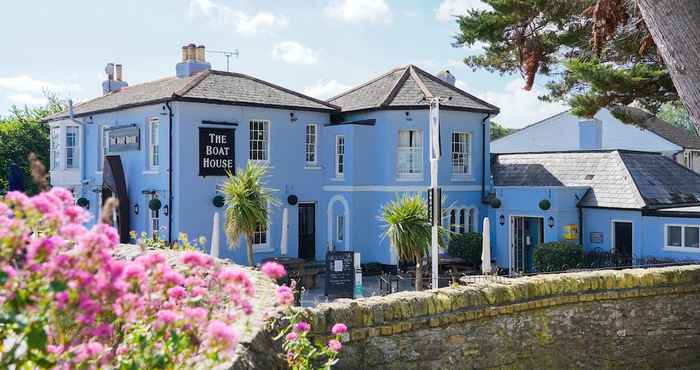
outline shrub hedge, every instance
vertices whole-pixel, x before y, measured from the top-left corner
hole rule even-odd
[[[450,256],[463,258],[467,264],[474,266],[480,266],[481,262],[482,244],[482,237],[481,233],[467,233],[463,234],[454,234],[451,239],[448,246],[448,253]]]
[[[584,261],[584,252],[583,247],[572,242],[559,241],[541,244],[535,249],[533,258],[534,268],[538,271],[542,272],[557,271],[564,271],[570,269],[583,267]]]

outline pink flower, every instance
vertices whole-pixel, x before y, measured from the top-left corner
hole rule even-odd
[[[286,341],[290,342],[298,339],[298,334],[295,332],[289,332],[286,337]]]
[[[182,298],[186,296],[186,291],[183,287],[179,286],[175,286],[167,290],[167,293],[170,298],[177,300]]]
[[[27,258],[30,260],[38,260],[42,261],[46,259],[57,247],[61,247],[65,244],[65,240],[55,236],[44,239],[35,239],[27,248]]]
[[[65,291],[61,291],[63,292],[59,292],[54,295],[54,300],[56,301],[56,305],[58,309],[63,309],[68,301],[69,300],[69,296],[67,292]]]
[[[345,333],[349,330],[348,329],[346,325],[342,323],[336,323],[332,328],[331,332],[335,335],[337,335]]]
[[[156,313],[156,319],[166,325],[174,323],[177,320],[178,316],[174,311],[165,309],[166,310],[161,310]]]
[[[145,272],[144,267],[139,264],[131,262],[133,263],[128,263],[124,269],[124,278],[127,280],[133,280],[140,281],[145,278]]]
[[[283,305],[290,305],[294,303],[294,295],[292,291],[288,286],[284,285],[278,287],[276,293],[277,303]]]
[[[199,252],[185,252],[181,259],[182,263],[189,265],[192,267],[206,267],[210,265],[213,261],[211,257],[203,254]]]
[[[60,187],[54,187],[48,192],[64,203],[64,205],[72,205],[74,202],[74,198],[72,193],[68,190],[64,188]]]
[[[212,320],[208,326],[207,330],[209,338],[215,343],[219,345],[223,348],[228,350],[233,348],[236,345],[237,337],[233,328],[221,321],[217,320]]]
[[[183,284],[185,279],[183,275],[177,271],[170,269],[169,269],[163,273],[162,280],[165,284],[176,285],[181,285]]]
[[[302,321],[293,325],[293,330],[297,332],[308,332],[311,328],[310,324],[306,322]]]
[[[267,262],[262,265],[261,269],[263,273],[272,279],[278,279],[285,276],[287,274],[286,270],[284,266],[278,263],[274,262]]]
[[[340,351],[342,347],[342,346],[341,342],[335,339],[332,339],[328,341],[328,349],[331,351],[336,353]]]
[[[186,316],[194,321],[204,321],[207,317],[208,313],[207,310],[201,307],[196,307],[194,308],[189,308],[185,310],[185,314]]]
[[[48,345],[47,348],[47,352],[51,353],[52,354],[59,355],[64,352],[64,347],[59,345]]]

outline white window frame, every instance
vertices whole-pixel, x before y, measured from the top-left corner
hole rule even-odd
[[[305,125],[304,138],[304,142],[305,168],[314,168],[318,166],[318,137],[319,139],[318,130],[318,125],[313,123]],[[309,132],[310,127],[313,129],[313,134],[310,136]],[[309,161],[310,154],[314,155],[313,156],[313,160]],[[309,143],[311,138],[313,138],[313,143]]]
[[[50,129],[50,171],[57,171],[62,169],[62,155],[61,146],[62,139],[60,126],[51,126]]]
[[[345,170],[346,166],[345,155],[345,139],[344,135],[336,135],[335,140],[335,177],[339,179],[344,178]]]
[[[470,177],[472,173],[472,135],[470,132],[456,131],[450,135],[451,158],[452,176],[455,177]],[[466,135],[466,140],[467,152],[455,152],[455,144],[462,142],[455,142],[455,136],[459,136],[462,135]],[[456,155],[460,154],[462,157],[463,165],[458,165]],[[466,166],[466,171],[464,171],[464,166]]]
[[[64,141],[63,152],[64,168],[68,170],[76,170],[80,168],[80,149],[81,145],[80,130],[80,126],[76,125],[66,125],[63,137]],[[68,146],[68,136],[70,131],[75,130],[75,141],[73,146]],[[68,149],[72,147],[73,151],[72,166],[69,167],[68,154]]]
[[[151,200],[159,198],[157,193],[148,194],[146,206],[147,210],[148,231],[151,238],[157,235],[160,240],[159,231],[160,233],[160,210],[153,210],[148,206]]]
[[[700,241],[700,224],[664,224],[664,250],[695,253],[700,253],[700,247],[690,247],[686,246],[685,233],[685,229],[692,227],[698,229],[699,237]],[[673,246],[669,245],[669,240],[668,235],[669,227],[681,227],[681,246]]]
[[[457,206],[449,209],[447,213],[447,221],[448,229],[452,232],[461,233],[478,232],[478,208],[471,206]],[[460,214],[463,210],[464,214],[464,218],[463,222],[460,222]],[[455,220],[454,225],[452,222],[452,215],[454,212]]]
[[[248,143],[249,155],[248,157],[250,161],[258,163],[264,163],[266,164],[270,162],[270,120],[265,120],[253,119],[249,121],[249,128]],[[262,124],[263,140],[255,140],[255,142],[258,142],[265,147],[264,150],[256,149],[255,152],[264,154],[265,158],[262,159],[258,158],[253,158],[253,154],[254,152],[252,148],[254,142],[251,138],[252,133],[254,124]]]
[[[153,117],[148,119],[148,164],[147,168],[151,171],[156,172],[159,170],[160,160],[160,119],[157,117]]]
[[[96,165],[97,170],[97,174],[101,174],[103,171],[103,166],[104,160],[108,152],[108,137],[105,135],[108,135],[108,130],[106,125],[100,125],[98,132],[99,137],[98,140],[99,145],[98,150],[98,162]]]
[[[335,238],[336,242],[343,243],[345,240],[345,215],[337,215],[336,218],[336,236]]]
[[[424,166],[423,162],[424,138],[423,130],[413,128],[411,129],[402,129],[398,130],[397,139],[397,160],[396,169],[398,179],[419,180],[423,179]],[[412,143],[419,143],[419,146],[413,145],[415,146],[400,146],[400,140],[401,132],[418,133],[421,139]],[[400,164],[403,152],[407,152],[409,156],[417,156],[418,160],[413,162],[415,167],[411,169],[415,172],[402,172]]]

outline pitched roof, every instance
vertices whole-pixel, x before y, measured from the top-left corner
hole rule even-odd
[[[675,126],[665,121],[642,109],[631,106],[617,106],[610,108],[611,113],[617,118],[626,123],[633,124],[643,129],[646,129],[667,140],[686,149],[700,149],[700,136],[683,128]]]
[[[327,101],[340,107],[343,112],[363,110],[384,109],[398,109],[422,107],[428,107],[429,105],[425,98],[435,96],[449,97],[449,100],[439,103],[443,108],[491,113],[498,114],[499,108],[476,97],[413,65],[397,67],[376,78],[332,98]]]
[[[495,186],[589,186],[590,190],[578,205],[585,207],[595,207],[637,209],[652,209],[694,204],[700,204],[700,176],[680,165],[671,159],[657,153],[617,150],[602,151],[551,152],[539,153],[501,154],[495,156],[493,167]]]
[[[213,70],[205,71],[183,78],[171,77],[126,87],[114,92],[87,101],[75,106],[74,113],[76,117],[163,102],[169,100],[177,100],[242,105],[265,106],[289,109],[295,109],[325,111],[337,111],[337,107],[325,102],[282,87],[247,75]],[[47,117],[45,121],[64,118],[68,117],[68,112],[64,111]]]

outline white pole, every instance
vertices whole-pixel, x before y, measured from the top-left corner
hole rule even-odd
[[[433,223],[431,230],[431,245],[432,267],[432,288],[437,290],[438,286],[438,262],[439,264],[438,255],[438,227],[436,223]],[[438,160],[434,159],[431,159],[431,188],[436,190],[437,186]],[[437,195],[436,191],[433,196],[433,202],[438,202]],[[439,207],[433,207],[435,211],[435,209],[439,209]],[[434,217],[440,217],[439,215]]]
[[[482,273],[487,274],[491,272],[491,264],[490,241],[490,224],[488,216],[483,219],[482,234]]]
[[[438,185],[438,163],[440,156],[439,137],[440,133],[439,126],[439,96],[429,100],[430,104],[430,127],[431,158],[430,162],[431,172],[431,191],[434,191],[433,196],[433,202],[434,206],[432,211],[434,220],[431,220],[432,224],[431,233],[431,246],[432,268],[432,289],[438,289],[438,265],[439,261],[438,254],[438,227],[437,222],[433,222],[442,216],[434,213],[440,208],[437,189]]]
[[[219,212],[215,212],[213,218],[213,226],[211,240],[211,244],[210,255],[215,258],[219,257],[220,233],[220,216]]]

